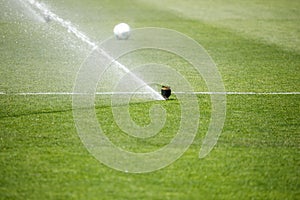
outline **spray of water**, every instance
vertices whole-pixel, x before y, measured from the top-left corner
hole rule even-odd
[[[148,85],[142,80],[134,74],[125,66],[116,60],[106,52],[102,49],[85,34],[77,29],[70,21],[67,21],[62,18],[50,10],[48,9],[46,5],[35,0],[19,0],[30,10],[30,12],[35,14],[33,15],[38,15],[43,18],[45,22],[54,21],[56,22],[63,27],[67,29],[68,32],[74,35],[83,42],[90,46],[92,50],[96,50],[101,53],[101,55],[107,58],[114,65],[120,70],[125,73],[130,75],[134,81],[138,83],[142,86],[144,86],[144,88],[148,94],[150,94],[152,99],[159,100],[164,100],[155,90]]]

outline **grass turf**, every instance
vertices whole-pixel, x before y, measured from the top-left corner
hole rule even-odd
[[[9,95],[0,95],[0,167],[0,199],[7,199],[295,199],[299,198],[299,138],[300,128],[299,95],[227,95],[227,114],[224,129],[216,147],[205,159],[199,160],[198,153],[210,119],[210,110],[209,95],[198,95],[201,112],[200,126],[194,142],[185,154],[171,165],[161,170],[146,174],[127,174],[113,170],[100,163],[89,154],[82,144],[77,134],[72,114],[72,100],[70,96],[47,95],[27,96],[13,95],[18,92],[40,92],[71,91],[77,71],[88,52],[76,49],[77,45],[85,49],[79,41],[54,24],[47,25],[22,19],[8,14],[15,11],[9,9],[2,12],[0,25],[1,37],[1,56],[0,89]],[[291,5],[285,1],[276,1],[276,4],[264,3],[263,8],[273,15],[264,21],[264,29],[254,23],[262,14],[259,9],[253,11],[256,18],[249,20],[247,12],[240,12],[234,19],[226,17],[220,11],[217,19],[210,20],[188,15],[197,11],[196,1],[188,1],[186,7],[176,3],[150,4],[143,1],[83,1],[74,2],[70,0],[50,2],[53,11],[77,24],[95,40],[101,40],[110,35],[113,25],[124,20],[134,27],[157,26],[175,29],[195,39],[206,48],[216,63],[221,74],[227,91],[284,92],[299,91],[299,49],[290,41],[298,42],[297,21],[299,14],[292,12],[299,4]],[[178,102],[175,100],[161,103],[168,111],[168,126],[172,131],[163,130],[161,134],[147,141],[130,138],[116,130],[110,107],[103,106],[98,101],[96,106],[98,119],[104,123],[103,128],[109,132],[108,136],[119,146],[135,151],[144,151],[158,148],[167,143],[174,134],[178,120]],[[153,103],[131,104],[131,115],[141,124],[149,122],[148,109]],[[238,8],[259,7],[259,2],[253,2],[246,6],[240,1],[236,1],[221,11],[231,16]],[[205,3],[206,7],[215,6],[219,12],[225,5],[220,1],[211,4]],[[281,32],[273,30],[275,39],[269,41],[270,27],[280,26]],[[281,36],[295,31],[296,36],[291,38]],[[169,64],[180,65],[182,61],[171,60]],[[287,19],[287,13],[292,13],[293,20]],[[186,72],[186,76],[193,80],[192,73]],[[145,59],[153,60],[151,56]],[[196,8],[191,12],[191,7]]]

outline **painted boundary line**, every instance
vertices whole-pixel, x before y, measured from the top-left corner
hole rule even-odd
[[[190,94],[215,95],[299,95],[300,93],[300,92],[172,92],[175,94]],[[17,96],[30,96],[39,95],[83,95],[88,93],[83,93],[63,92],[26,92],[14,93],[10,93],[0,92],[0,95]],[[129,95],[138,94],[142,94],[140,95],[147,94],[151,94],[151,92],[96,92],[95,95],[126,95],[131,94]]]
[[[191,94],[199,94],[216,95],[220,94],[223,95],[299,95],[300,93],[300,92],[194,92],[190,93],[186,92],[174,92],[176,95],[176,93]]]

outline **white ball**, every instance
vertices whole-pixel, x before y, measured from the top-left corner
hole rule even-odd
[[[113,31],[116,38],[120,40],[125,40],[129,38],[130,34],[130,26],[128,24],[124,23],[119,23],[121,24],[118,24],[115,26]]]

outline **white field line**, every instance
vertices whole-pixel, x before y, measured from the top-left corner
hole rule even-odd
[[[294,94],[299,95],[300,93],[300,92],[233,92],[227,91],[229,92],[173,92],[176,94],[181,94],[179,93],[188,94],[200,94],[215,95],[219,94],[220,95],[296,95]]]
[[[300,92],[173,92],[173,94],[185,94],[204,95],[300,95]],[[10,93],[0,92],[0,95],[17,96],[24,96],[51,95],[82,95],[86,94],[89,95],[93,95],[88,93],[83,93],[63,92],[26,92],[14,93]],[[131,95],[138,94],[142,95],[145,94],[151,94],[151,92],[96,92],[94,95],[127,95],[129,94]]]

